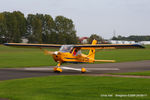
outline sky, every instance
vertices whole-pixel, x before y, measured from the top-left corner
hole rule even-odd
[[[108,39],[114,36],[114,35],[118,36],[119,35],[125,36],[134,35],[150,35],[150,0],[0,0],[1,1],[0,6],[0,12],[9,11],[20,11],[25,14],[26,17],[28,13],[29,14],[37,14],[35,13],[47,14],[51,15],[54,18],[59,15],[65,16],[66,17],[72,19],[75,25],[75,28],[79,37],[88,37],[92,34],[97,34],[103,37],[104,38]]]

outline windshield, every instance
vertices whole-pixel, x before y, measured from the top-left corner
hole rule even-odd
[[[72,48],[73,50],[73,45],[62,45],[59,51],[62,52],[71,52]]]

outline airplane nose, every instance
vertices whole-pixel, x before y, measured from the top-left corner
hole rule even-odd
[[[52,54],[55,55],[60,55],[61,53],[57,51],[56,51]]]
[[[54,54],[57,55],[58,55],[58,51],[55,51]]]
[[[61,60],[60,54],[62,54],[60,52],[56,51],[53,53],[53,57],[56,62]]]

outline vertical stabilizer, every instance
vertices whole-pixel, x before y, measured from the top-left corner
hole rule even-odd
[[[91,48],[88,55],[89,58],[95,59],[95,48]],[[92,42],[92,45],[96,45],[97,44],[97,40],[94,39]]]

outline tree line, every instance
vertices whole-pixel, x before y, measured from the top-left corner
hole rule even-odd
[[[114,40],[121,40],[134,41],[138,42],[139,41],[150,41],[150,36],[140,36],[132,35],[127,37],[119,35],[120,36],[115,37],[115,36],[111,39]]]
[[[78,43],[78,36],[77,38],[75,27],[72,20],[63,16],[57,16],[53,19],[50,15],[46,14],[28,14],[26,18],[23,13],[19,11],[15,11],[13,12],[4,12],[0,13],[0,43],[9,42],[15,42],[17,43],[22,42],[22,38],[27,38],[29,43],[44,43],[63,44],[73,44]]]

